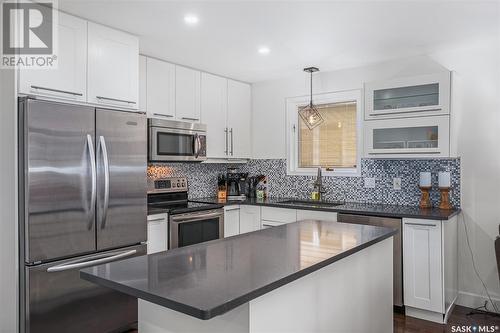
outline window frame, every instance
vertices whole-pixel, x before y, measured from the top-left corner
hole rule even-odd
[[[356,119],[357,123],[356,127],[357,149],[356,168],[350,168],[334,169],[334,171],[328,171],[322,167],[322,175],[334,177],[359,177],[361,173],[361,158],[363,154],[364,141],[363,134],[363,98],[362,89],[331,92],[313,95],[313,100],[314,104],[327,104],[347,102],[352,101],[356,101]],[[300,96],[298,97],[291,97],[286,99],[286,119],[287,171],[287,175],[312,176],[317,175],[317,168],[300,168],[298,164],[299,160],[298,128],[299,115],[297,111],[299,106],[309,104],[310,96]]]

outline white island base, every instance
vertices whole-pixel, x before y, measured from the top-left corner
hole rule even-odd
[[[139,299],[139,310],[138,317],[140,333],[182,333],[204,332],[222,333],[293,332],[337,332],[341,333],[356,332],[388,333],[393,332],[393,251],[392,247],[393,241],[390,237],[307,275],[252,300],[224,314],[208,320],[203,320]]]

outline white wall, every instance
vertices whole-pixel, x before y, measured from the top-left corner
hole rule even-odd
[[[493,243],[497,235],[500,222],[499,208],[500,200],[500,43],[498,36],[491,40],[478,41],[476,43],[432,54],[432,58],[454,71],[452,104],[453,120],[453,139],[456,143],[457,154],[461,156],[462,172],[462,198],[463,216],[459,218],[459,286],[460,292],[459,303],[473,307],[483,305],[480,296],[484,296],[483,289],[473,270],[469,252],[464,235],[463,217],[468,226],[471,246],[480,273],[494,298],[500,299],[500,289]]]
[[[277,158],[286,158],[285,137],[285,99],[289,97],[309,95],[309,77],[298,68],[297,75],[281,80],[260,82],[252,85],[253,122],[254,126],[253,135],[253,156],[258,159]],[[447,70],[427,57],[417,57],[410,59],[406,59],[357,68],[331,72],[321,72],[313,75],[313,93],[323,93],[335,91],[355,89],[362,89],[364,82],[387,79],[397,77],[439,72],[439,71]]]
[[[315,93],[362,88],[362,83],[381,79],[437,72],[446,69],[453,71],[452,88],[452,148],[462,159],[462,203],[465,219],[470,231],[470,239],[479,272],[484,278],[493,297],[500,298],[500,289],[494,252],[494,239],[498,233],[500,193],[500,52],[497,33],[491,38],[409,59],[405,59],[345,70],[318,74],[313,84]],[[257,83],[253,84],[253,157],[258,158],[285,158],[285,98],[308,94],[309,84],[307,76],[298,69],[296,76],[281,80]],[[481,284],[474,274],[464,236],[462,218],[459,217],[459,284],[460,294],[459,303],[468,306],[480,306],[484,295]]]
[[[17,260],[16,207],[17,186],[16,179],[16,125],[15,112],[16,108],[15,103],[15,78],[13,70],[0,69],[0,184],[0,333],[7,333],[16,332],[17,328]]]

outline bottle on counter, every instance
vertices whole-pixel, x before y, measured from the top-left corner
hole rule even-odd
[[[217,196],[219,200],[224,200],[226,199],[227,191],[227,185],[226,178],[224,174],[219,174],[218,177],[218,187]]]

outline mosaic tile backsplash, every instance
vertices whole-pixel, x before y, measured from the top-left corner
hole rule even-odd
[[[434,206],[439,204],[438,177],[438,171],[447,171],[451,173],[451,185],[450,202],[455,207],[460,207],[460,158],[450,159],[397,159],[361,159],[361,177],[324,177],[323,182],[326,192],[323,197],[328,200],[342,200],[353,202],[391,204],[417,206],[421,195],[418,187],[420,171],[428,171],[432,172],[433,189],[431,193],[431,199]],[[315,176],[286,176],[286,159],[260,159],[251,160],[247,163],[233,166],[225,164],[173,163],[161,164],[151,164],[148,169],[148,178],[159,178],[167,176],[184,176],[188,178],[190,198],[212,197],[216,196],[217,182],[217,174],[226,172],[229,166],[239,168],[240,172],[248,172],[252,175],[265,174],[268,178],[268,189],[270,197],[287,197],[303,199],[309,198],[313,187]],[[364,177],[372,177],[376,179],[376,188],[364,188]],[[402,179],[401,190],[393,190],[393,180],[396,176]]]

